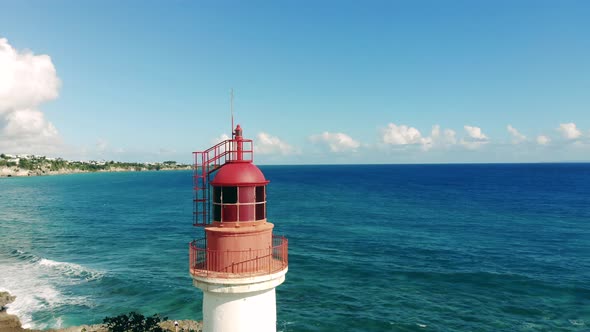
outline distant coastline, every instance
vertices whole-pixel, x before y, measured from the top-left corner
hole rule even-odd
[[[109,161],[72,161],[59,158],[49,158],[44,156],[26,155],[18,155],[0,154],[0,178],[37,176],[104,172],[128,172],[153,171],[191,170],[194,166],[186,164],[180,164],[175,161],[171,161],[144,163]]]

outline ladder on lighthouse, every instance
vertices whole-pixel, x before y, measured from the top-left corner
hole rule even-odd
[[[211,198],[210,185],[211,175],[220,168],[227,163],[237,159],[237,141],[234,139],[227,139],[204,151],[193,152],[194,160],[194,189],[195,193],[194,200],[194,226],[204,227],[209,225],[211,221]],[[253,162],[253,147],[252,140],[248,139],[241,140],[242,146],[241,154],[243,161]]]

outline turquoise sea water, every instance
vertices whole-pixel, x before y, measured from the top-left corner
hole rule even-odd
[[[590,331],[590,164],[532,164],[524,165],[372,165],[338,166],[269,166],[261,168],[269,180],[268,220],[275,224],[275,233],[289,237],[289,271],[286,282],[277,289],[278,331]],[[192,173],[180,172],[106,173],[27,178],[0,179],[0,288],[19,296],[9,309],[31,327],[68,326],[100,322],[103,317],[136,310],[145,314],[160,313],[174,319],[201,319],[201,296],[188,275],[188,241],[202,236],[200,230],[192,227]]]

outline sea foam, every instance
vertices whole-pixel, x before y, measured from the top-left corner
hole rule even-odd
[[[62,324],[61,318],[55,313],[61,306],[81,306],[92,307],[92,301],[88,297],[65,294],[60,290],[62,286],[94,281],[103,277],[104,272],[95,270],[73,263],[56,261],[38,256],[32,253],[17,249],[12,251],[8,257],[0,257],[0,266],[2,266],[2,273],[0,277],[0,290],[7,291],[16,296],[16,300],[8,306],[8,312],[19,317],[24,328],[59,328]],[[49,312],[55,312],[47,324],[34,324],[33,316],[38,312]]]

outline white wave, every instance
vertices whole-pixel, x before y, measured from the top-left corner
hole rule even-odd
[[[584,320],[576,320],[570,319],[569,321],[572,325],[577,326],[585,326],[585,324]]]
[[[37,256],[31,253],[28,253],[19,249],[16,249],[11,252],[12,256],[20,260],[25,261],[32,262],[36,262],[40,260],[40,257]]]
[[[63,321],[61,317],[58,317],[55,321],[55,328],[62,328],[63,326]]]
[[[71,277],[84,279],[88,281],[98,279],[102,277],[104,273],[100,271],[96,271],[82,266],[78,264],[65,262],[59,262],[43,258],[38,261],[38,264],[42,266],[49,267],[61,273],[66,276]]]
[[[5,258],[0,257],[0,290],[7,291],[16,296],[16,300],[7,306],[7,311],[19,317],[24,327],[37,329],[58,328],[63,324],[58,313],[60,307],[73,305],[92,307],[92,302],[88,297],[65,294],[60,289],[65,289],[69,286],[98,279],[102,277],[104,273],[73,263],[55,261],[37,256],[20,250],[13,250],[11,257]],[[41,324],[33,320],[35,313],[49,313],[53,315],[50,319]]]
[[[18,316],[24,328],[43,328],[46,326],[37,325],[33,324],[33,313],[40,311],[49,311],[58,304],[62,295],[48,280],[39,279],[29,267],[23,266],[8,266],[2,265],[3,274],[0,278],[0,283],[4,290],[16,296],[16,300],[7,306],[8,313]]]

